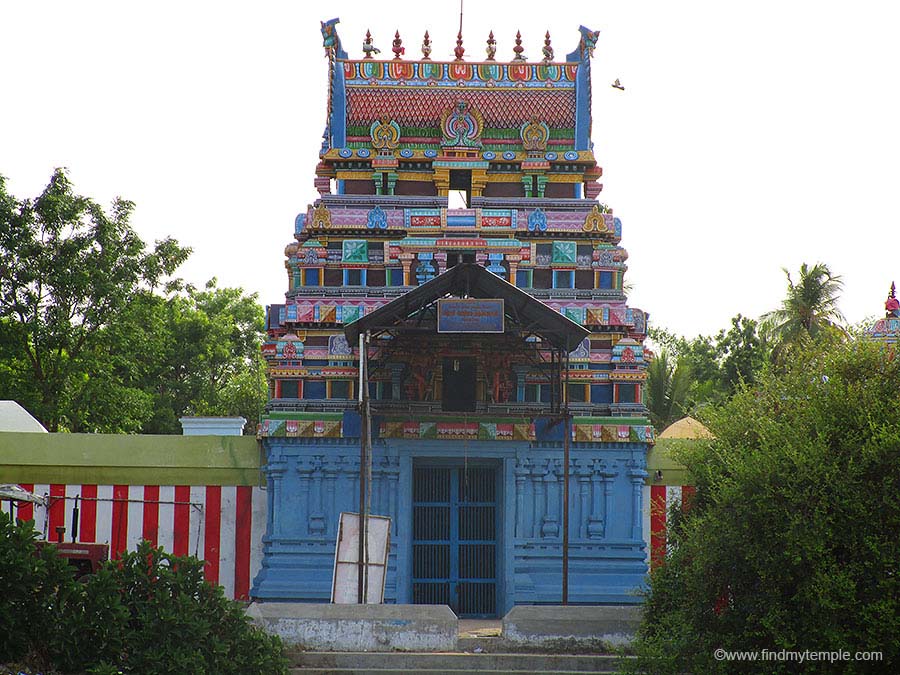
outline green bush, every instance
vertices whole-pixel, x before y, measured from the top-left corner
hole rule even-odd
[[[39,548],[36,543],[38,535],[31,520],[17,525],[8,514],[0,513],[0,664],[28,657],[41,661],[44,654],[44,637],[55,630],[60,604],[75,587],[71,570],[64,560],[59,559],[52,547]]]
[[[731,402],[710,413],[706,421],[717,439],[681,449],[679,458],[690,468],[699,489],[691,509],[669,531],[673,546],[663,566],[652,574],[645,616],[636,644],[636,669],[657,673],[897,672],[900,655],[900,498],[900,359],[876,344],[854,343],[812,350],[801,356],[785,374],[764,376],[758,385],[737,394]],[[771,658],[751,663],[715,659],[715,649],[738,651],[882,651],[882,661],[798,662]]]
[[[0,542],[0,592],[13,601],[0,604],[0,663],[28,656],[33,666],[70,672],[155,674],[182,673],[219,675],[287,672],[281,641],[252,626],[238,603],[225,598],[221,587],[204,582],[203,562],[191,557],[175,557],[145,541],[82,582],[73,581],[71,571],[50,546],[37,555],[32,524],[13,526],[7,517],[2,523],[3,538]]]
[[[125,554],[115,567],[124,601],[129,613],[123,657],[120,662],[124,669],[136,673],[161,673],[172,672],[226,674],[284,672],[280,640],[251,626],[240,605],[225,598],[221,587],[205,583],[203,576],[203,562],[191,557],[174,557],[143,541],[135,552]]]

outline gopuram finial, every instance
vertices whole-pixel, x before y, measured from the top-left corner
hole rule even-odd
[[[374,54],[379,54],[380,50],[374,46],[371,34],[367,28],[366,36],[362,47],[364,54],[364,59],[372,59]]]
[[[487,61],[494,61],[496,52],[496,41],[494,37],[493,31],[491,30],[488,37],[486,50],[487,56]]]
[[[465,51],[463,47],[463,40],[461,30],[459,30],[457,37],[456,46],[454,50],[455,58],[456,61],[462,61]]]
[[[551,41],[549,31],[547,31],[545,35],[544,45],[542,49],[543,57],[543,62],[547,64],[552,63],[554,56],[554,51],[551,45]]]
[[[401,59],[401,56],[405,53],[405,49],[402,45],[402,40],[399,35],[399,29],[395,33],[394,39],[392,43],[392,50],[394,54],[394,59],[397,60]]]
[[[422,54],[422,60],[430,60],[430,54],[432,50],[431,43],[428,31],[426,29],[424,36],[421,48]]]
[[[514,61],[525,61],[527,57],[523,56],[524,48],[522,47],[521,32],[517,30],[515,41],[515,45],[513,49],[515,54]]]

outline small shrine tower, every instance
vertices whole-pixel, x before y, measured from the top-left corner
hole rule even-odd
[[[591,143],[591,60],[599,33],[580,27],[575,51],[557,60],[549,33],[530,62],[519,35],[508,61],[500,58],[492,32],[474,59],[459,34],[452,61],[433,60],[429,35],[414,49],[395,33],[389,55],[381,54],[367,33],[361,58],[350,58],[337,35],[336,18],[321,25],[329,72],[327,123],[315,178],[319,198],[296,218],[293,241],[285,248],[288,289],[283,303],[269,307],[265,347],[271,397],[259,432],[265,447],[269,506],[263,565],[251,594],[261,600],[329,601],[339,513],[358,511],[362,492],[367,512],[392,518],[384,601],[450,605],[459,616],[501,616],[514,604],[634,604],[647,569],[642,516],[646,455],[654,436],[643,403],[647,314],[627,305],[623,284],[628,254],[620,245],[623,224],[598,198],[601,174]]]
[[[900,341],[900,299],[897,298],[895,282],[892,282],[888,296],[885,302],[885,314],[884,318],[878,319],[866,332],[866,336],[870,339],[889,345],[893,345]]]

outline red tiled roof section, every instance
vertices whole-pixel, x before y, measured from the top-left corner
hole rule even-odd
[[[523,123],[536,118],[555,128],[572,128],[575,124],[575,96],[572,90],[540,90],[462,91],[458,89],[392,89],[369,88],[361,89],[350,87],[347,91],[347,120],[349,124],[368,124],[385,116],[405,126],[431,126],[438,125],[443,112],[462,100],[474,106],[481,112],[486,127],[502,128],[517,127]]]

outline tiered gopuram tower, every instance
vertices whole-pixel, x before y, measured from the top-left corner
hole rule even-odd
[[[619,244],[623,227],[610,208],[598,201],[601,173],[591,143],[591,60],[598,34],[582,27],[575,50],[558,60],[548,33],[538,61],[528,61],[519,37],[510,61],[499,61],[492,33],[483,58],[471,58],[459,36],[453,61],[433,61],[427,32],[418,59],[403,56],[413,50],[396,34],[391,56],[377,58],[371,37],[363,43],[363,59],[349,58],[331,21],[321,25],[329,71],[327,125],[314,181],[320,197],[295,219],[294,240],[285,248],[288,285],[284,303],[269,307],[267,357],[271,397],[260,431],[266,449],[269,511],[263,568],[251,594],[260,599],[329,601],[339,512],[359,510],[360,446],[371,435],[370,512],[393,519],[384,599],[389,602],[450,604],[460,616],[498,616],[517,603],[561,603],[564,588],[571,603],[635,603],[646,570],[642,510],[646,452],[653,439],[644,404],[646,313],[627,306],[623,286],[627,254]],[[370,417],[360,416],[360,382],[369,396]],[[359,375],[360,344],[368,357],[365,377]]]

